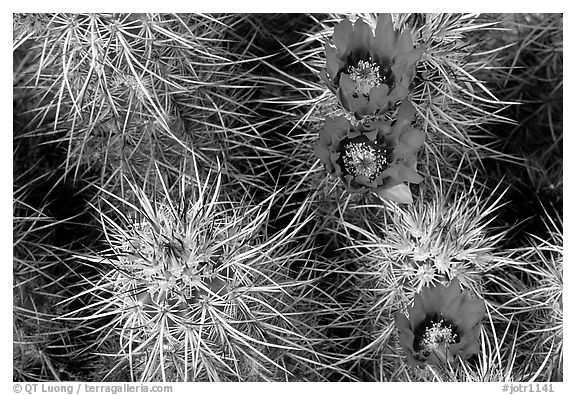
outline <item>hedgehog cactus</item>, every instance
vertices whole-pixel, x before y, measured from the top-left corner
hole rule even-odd
[[[455,277],[467,288],[480,291],[482,287],[482,273],[489,269],[495,257],[495,252],[505,233],[487,233],[485,230],[492,220],[493,213],[503,196],[496,194],[487,199],[481,197],[481,193],[471,190],[464,195],[433,183],[421,191],[420,198],[416,204],[407,207],[397,206],[394,211],[387,211],[387,225],[375,224],[366,224],[365,240],[359,242],[360,246],[378,244],[380,248],[375,248],[362,264],[363,269],[370,274],[365,279],[367,289],[380,289],[379,293],[389,301],[390,305],[396,306],[404,301],[412,299],[423,287],[446,284]]]
[[[139,189],[133,188],[138,200],[138,212],[132,216],[121,215],[122,221],[115,222],[107,216],[104,224],[112,251],[103,260],[112,268],[105,276],[107,289],[111,294],[106,303],[108,313],[114,315],[110,333],[118,335],[121,350],[117,356],[129,363],[132,379],[148,381],[195,381],[250,380],[269,379],[280,366],[274,359],[282,354],[274,351],[277,344],[299,335],[286,328],[292,320],[276,312],[275,304],[290,305],[293,301],[283,300],[289,294],[282,289],[286,285],[295,286],[299,282],[287,277],[288,259],[299,256],[292,245],[289,254],[283,255],[283,244],[293,236],[286,228],[269,239],[262,231],[269,212],[258,206],[218,201],[220,183],[218,181],[210,197],[206,184],[186,208],[180,209],[168,198],[154,204]],[[273,259],[268,253],[275,250]],[[269,204],[270,198],[262,204]]]

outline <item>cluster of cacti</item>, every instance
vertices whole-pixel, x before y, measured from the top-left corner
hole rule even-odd
[[[310,354],[305,337],[297,323],[301,313],[291,289],[302,287],[307,283],[290,274],[290,264],[308,255],[308,242],[297,236],[297,231],[308,222],[297,213],[283,230],[267,236],[266,227],[270,220],[270,208],[276,197],[275,193],[258,204],[223,199],[221,176],[208,174],[205,180],[182,176],[179,190],[160,193],[164,197],[150,200],[143,191],[131,185],[136,205],[116,196],[105,202],[111,206],[131,206],[130,215],[102,216],[102,224],[111,250],[98,256],[88,256],[83,259],[101,266],[103,280],[89,292],[101,297],[88,308],[92,315],[83,315],[86,320],[98,318],[102,315],[111,316],[110,331],[103,331],[100,335],[103,340],[118,334],[117,366],[107,374],[120,374],[114,370],[129,369],[131,380],[164,381],[272,380],[285,369],[282,361],[290,355]],[[173,199],[174,192],[181,200]]]
[[[562,316],[561,117],[554,94],[561,105],[562,15],[520,15],[522,24],[503,15],[405,14],[306,15],[300,14],[14,14],[14,379],[48,381],[433,381],[562,380]],[[533,98],[543,94],[527,82],[530,69],[546,87],[548,106],[533,116],[551,132],[537,134],[549,150],[537,151],[523,134],[541,125],[523,118],[522,89],[529,88]],[[519,216],[516,207],[534,207],[538,198],[539,216]],[[531,51],[525,59],[512,50]],[[560,152],[560,162],[548,158]]]

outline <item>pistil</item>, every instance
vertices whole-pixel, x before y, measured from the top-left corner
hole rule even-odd
[[[349,142],[345,147],[342,159],[346,170],[353,176],[364,176],[372,181],[386,168],[387,162],[385,151],[368,141],[362,141],[358,142]]]
[[[350,78],[354,81],[356,88],[355,93],[364,95],[364,96],[368,97],[371,88],[378,86],[384,83],[383,79],[381,76],[379,65],[370,61],[360,60],[356,67],[350,66],[348,70]]]
[[[436,349],[440,346],[447,349],[449,345],[456,343],[457,335],[453,330],[452,325],[448,323],[442,318],[439,322],[435,322],[426,328],[422,337],[418,344],[418,350],[427,356],[432,351]]]

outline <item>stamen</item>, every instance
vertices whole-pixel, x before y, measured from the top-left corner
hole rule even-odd
[[[424,355],[429,355],[430,352],[438,346],[441,345],[448,347],[448,345],[456,343],[457,334],[453,332],[452,325],[442,319],[438,322],[434,323],[430,326],[427,327],[422,338],[418,344],[418,347]]]
[[[359,60],[357,67],[350,66],[348,70],[350,78],[353,80],[356,85],[356,93],[361,94],[365,96],[369,96],[370,89],[379,85],[383,84],[383,80],[380,74],[380,66],[377,64],[369,61]]]
[[[363,141],[361,142],[351,142],[346,145],[342,159],[346,170],[353,176],[366,176],[371,182],[385,169],[387,162],[385,153],[380,148],[369,145]]]

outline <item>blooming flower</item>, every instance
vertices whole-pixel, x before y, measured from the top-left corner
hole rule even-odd
[[[404,182],[419,183],[423,179],[416,171],[416,152],[424,142],[425,136],[423,132],[410,126],[415,110],[410,101],[405,101],[398,109],[397,120],[393,126],[384,121],[378,121],[365,125],[360,123],[356,128],[344,117],[328,118],[319,134],[319,139],[315,148],[316,154],[324,164],[328,173],[338,176],[350,192],[364,192],[371,189],[382,197],[401,203],[412,203],[412,197],[409,187]]]
[[[413,307],[408,307],[408,318],[402,314],[396,315],[396,325],[399,331],[399,342],[405,352],[409,363],[415,365],[422,365],[427,362],[432,363],[442,363],[452,362],[458,354],[463,360],[468,358],[479,351],[480,322],[485,314],[485,306],[483,300],[472,300],[466,291],[461,291],[458,279],[453,279],[448,286],[424,287],[421,294],[416,294]]]
[[[423,54],[423,48],[414,48],[410,31],[406,30],[401,33],[394,29],[390,14],[380,14],[374,35],[370,27],[360,17],[353,25],[347,18],[334,27],[333,46],[327,43],[325,47],[326,60],[326,69],[322,76],[328,86],[338,97],[342,105],[359,119],[366,115],[382,113],[395,103],[406,98],[415,72],[415,65]]]

